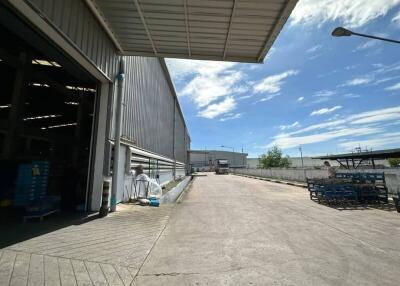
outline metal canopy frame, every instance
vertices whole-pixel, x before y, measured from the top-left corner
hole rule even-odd
[[[375,161],[384,159],[400,157],[400,148],[392,149],[372,151],[366,151],[353,153],[341,154],[323,156],[317,157],[313,157],[312,159],[330,160],[334,160],[338,162],[343,168],[349,169],[351,164],[354,169],[356,169],[366,161],[370,162],[375,170]]]
[[[265,57],[287,20],[298,0],[226,0],[222,1],[206,0],[123,0],[116,1],[105,0],[85,0],[90,8],[113,41],[122,56],[150,56],[175,58],[262,63]]]

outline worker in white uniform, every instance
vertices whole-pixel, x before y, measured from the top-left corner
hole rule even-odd
[[[162,194],[162,190],[161,186],[157,183],[157,181],[148,177],[143,171],[144,169],[142,165],[138,165],[135,169],[135,181],[136,197],[140,203],[147,203],[150,201],[147,199],[151,197],[159,199],[160,198]]]

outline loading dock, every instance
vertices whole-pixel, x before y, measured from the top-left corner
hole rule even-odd
[[[0,82],[2,89],[0,96],[0,175],[3,186],[0,190],[0,200],[13,207],[13,211],[6,210],[5,213],[12,214],[19,213],[28,206],[52,198],[54,208],[60,208],[64,210],[86,210],[88,205],[89,175],[94,119],[96,115],[95,106],[98,82],[73,61],[54,46],[50,42],[19,19],[8,9],[1,6],[2,17],[0,25],[0,32],[2,39],[0,46]]]

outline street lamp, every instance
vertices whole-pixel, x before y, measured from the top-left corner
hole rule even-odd
[[[304,164],[303,157],[302,148],[300,145],[299,149],[301,156],[302,167],[304,170]]]
[[[342,27],[337,27],[332,31],[331,35],[335,37],[351,36],[354,35],[368,38],[380,40],[389,42],[394,43],[400,44],[400,41],[395,40],[371,35],[363,34],[351,31]]]
[[[224,148],[232,149],[232,152],[234,153],[234,148],[235,147],[225,146],[227,145],[222,145],[219,147]],[[234,154],[233,155],[233,159],[232,162],[234,166],[235,163],[235,154]]]

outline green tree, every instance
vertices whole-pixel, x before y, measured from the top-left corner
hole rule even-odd
[[[400,167],[400,158],[389,158],[388,161],[391,167]]]
[[[265,154],[261,155],[260,160],[260,164],[262,168],[266,168],[277,167],[286,168],[290,166],[289,158],[288,156],[284,157],[282,151],[279,147],[275,145],[269,149],[268,148],[267,154]]]

